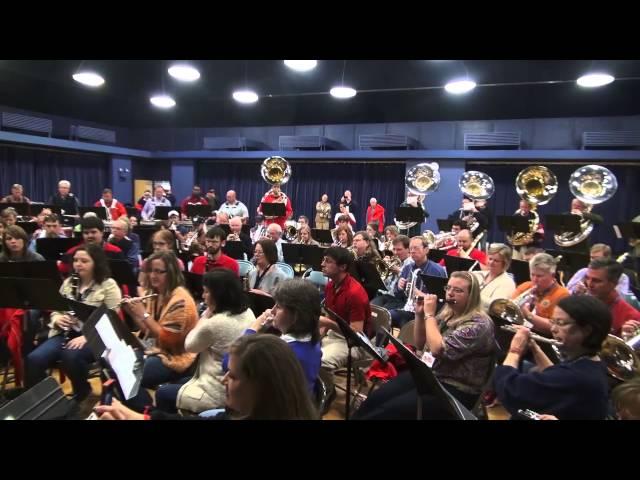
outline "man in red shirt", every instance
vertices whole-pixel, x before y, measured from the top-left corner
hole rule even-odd
[[[184,199],[181,203],[181,211],[183,216],[188,216],[188,212],[187,209],[188,205],[209,205],[208,200],[204,197],[202,197],[201,187],[197,185],[194,185],[190,196]]]
[[[611,259],[601,258],[590,261],[585,279],[585,283],[589,294],[601,300],[609,307],[612,317],[612,324],[611,333],[617,336],[621,335],[623,325],[628,322],[640,322],[640,312],[635,309],[624,300],[620,296],[616,289],[620,277],[623,272],[623,268],[621,264]]]
[[[354,256],[346,249],[339,247],[332,247],[327,249],[321,265],[323,274],[330,279],[325,289],[325,302],[327,307],[348,322],[353,330],[366,332],[370,337],[374,332],[369,332],[369,323],[371,312],[367,293],[360,283],[348,273]],[[319,324],[321,329],[327,331],[327,335],[322,339],[322,368],[332,370],[339,368],[346,365],[348,354],[347,343],[337,323],[326,316],[321,316]],[[352,359],[362,358],[366,354],[358,349],[352,349]]]
[[[226,237],[224,230],[218,227],[214,227],[206,232],[205,244],[207,251],[206,255],[199,256],[194,261],[191,270],[192,273],[201,275],[215,268],[225,268],[230,270],[239,276],[239,266],[236,260],[226,255],[221,251],[224,246]]]
[[[472,245],[472,235],[468,229],[464,229],[459,231],[456,236],[457,244],[457,248],[451,249],[447,251],[447,255],[468,258],[478,261],[483,269],[486,269],[487,259],[487,255],[483,252],[475,248],[468,253],[466,253]],[[444,266],[445,264],[444,260],[440,260],[440,265]]]
[[[383,234],[385,223],[385,210],[382,205],[378,204],[376,198],[370,198],[370,205],[367,209],[366,216],[366,223],[377,223],[379,232]]]
[[[113,197],[113,193],[111,189],[105,188],[102,193],[102,198],[94,203],[94,207],[103,207],[107,209],[108,213],[107,218],[114,221],[118,219],[121,216],[127,216],[127,212],[125,206],[114,198]]]
[[[257,209],[257,213],[263,215],[262,207],[261,203],[283,203],[285,206],[285,216],[275,217],[265,216],[265,224],[268,226],[273,223],[279,224],[283,231],[285,228],[285,224],[288,219],[290,219],[293,213],[292,204],[288,196],[281,191],[279,185],[273,185],[271,190],[270,190],[263,196]]]

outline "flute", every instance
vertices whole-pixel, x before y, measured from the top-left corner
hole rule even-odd
[[[558,347],[562,346],[562,342],[552,339],[547,338],[536,334],[531,333],[530,336],[534,341],[539,342],[546,343]],[[512,326],[504,325],[499,328],[505,331],[516,333],[517,329]]]
[[[159,295],[156,293],[148,295],[139,298],[140,302],[141,301],[149,298],[156,297]],[[129,301],[130,300],[132,300],[133,299],[129,297],[122,299],[119,303],[119,305],[121,305]]]

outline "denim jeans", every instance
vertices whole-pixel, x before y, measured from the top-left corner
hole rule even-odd
[[[89,365],[96,361],[90,348],[86,345],[80,349],[63,349],[64,335],[57,335],[50,338],[34,350],[27,356],[26,367],[26,386],[29,388],[41,381],[47,376],[46,370],[60,361],[62,370],[69,378],[78,401],[81,401],[91,393],[91,387],[88,381]]]
[[[192,377],[184,377],[176,382],[168,383],[160,386],[156,393],[156,406],[158,409],[168,413],[177,413],[177,398],[179,391],[183,385],[189,381]]]

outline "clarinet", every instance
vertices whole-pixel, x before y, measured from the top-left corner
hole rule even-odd
[[[80,282],[80,278],[78,274],[74,272],[71,276],[70,279],[71,290],[71,294],[70,298],[74,300],[78,300],[78,294]],[[71,335],[73,329],[71,327],[64,331],[63,348],[67,344],[70,339]],[[66,313],[70,315],[75,315],[75,311],[70,311]]]

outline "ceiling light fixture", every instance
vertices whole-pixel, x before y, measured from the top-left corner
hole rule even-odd
[[[448,92],[452,94],[463,94],[468,92],[472,90],[476,87],[476,83],[471,80],[466,79],[464,80],[458,80],[452,81],[446,84],[444,88]]]
[[[330,93],[333,97],[341,99],[345,99],[354,97],[357,93],[355,89],[345,86],[339,86],[331,88]]]
[[[233,98],[238,102],[244,104],[249,104],[254,103],[258,101],[259,97],[254,91],[250,90],[239,90],[234,92],[233,93]]]
[[[150,102],[155,106],[161,108],[166,109],[174,107],[176,104],[175,100],[171,97],[167,95],[158,95],[150,98]]]
[[[168,70],[168,73],[173,77],[181,81],[192,82],[200,78],[200,72],[195,68],[191,66],[183,64],[172,65]]]
[[[300,72],[304,72],[309,71],[313,69],[317,66],[317,60],[284,60],[284,64],[291,69]]]
[[[613,76],[605,73],[592,73],[581,76],[577,80],[577,84],[582,87],[590,88],[603,86],[613,82],[615,79]]]
[[[88,72],[83,72],[77,73],[72,76],[74,80],[84,85],[92,87],[98,87],[104,84],[105,82],[104,78],[98,74],[94,72],[90,72],[86,71]]]

